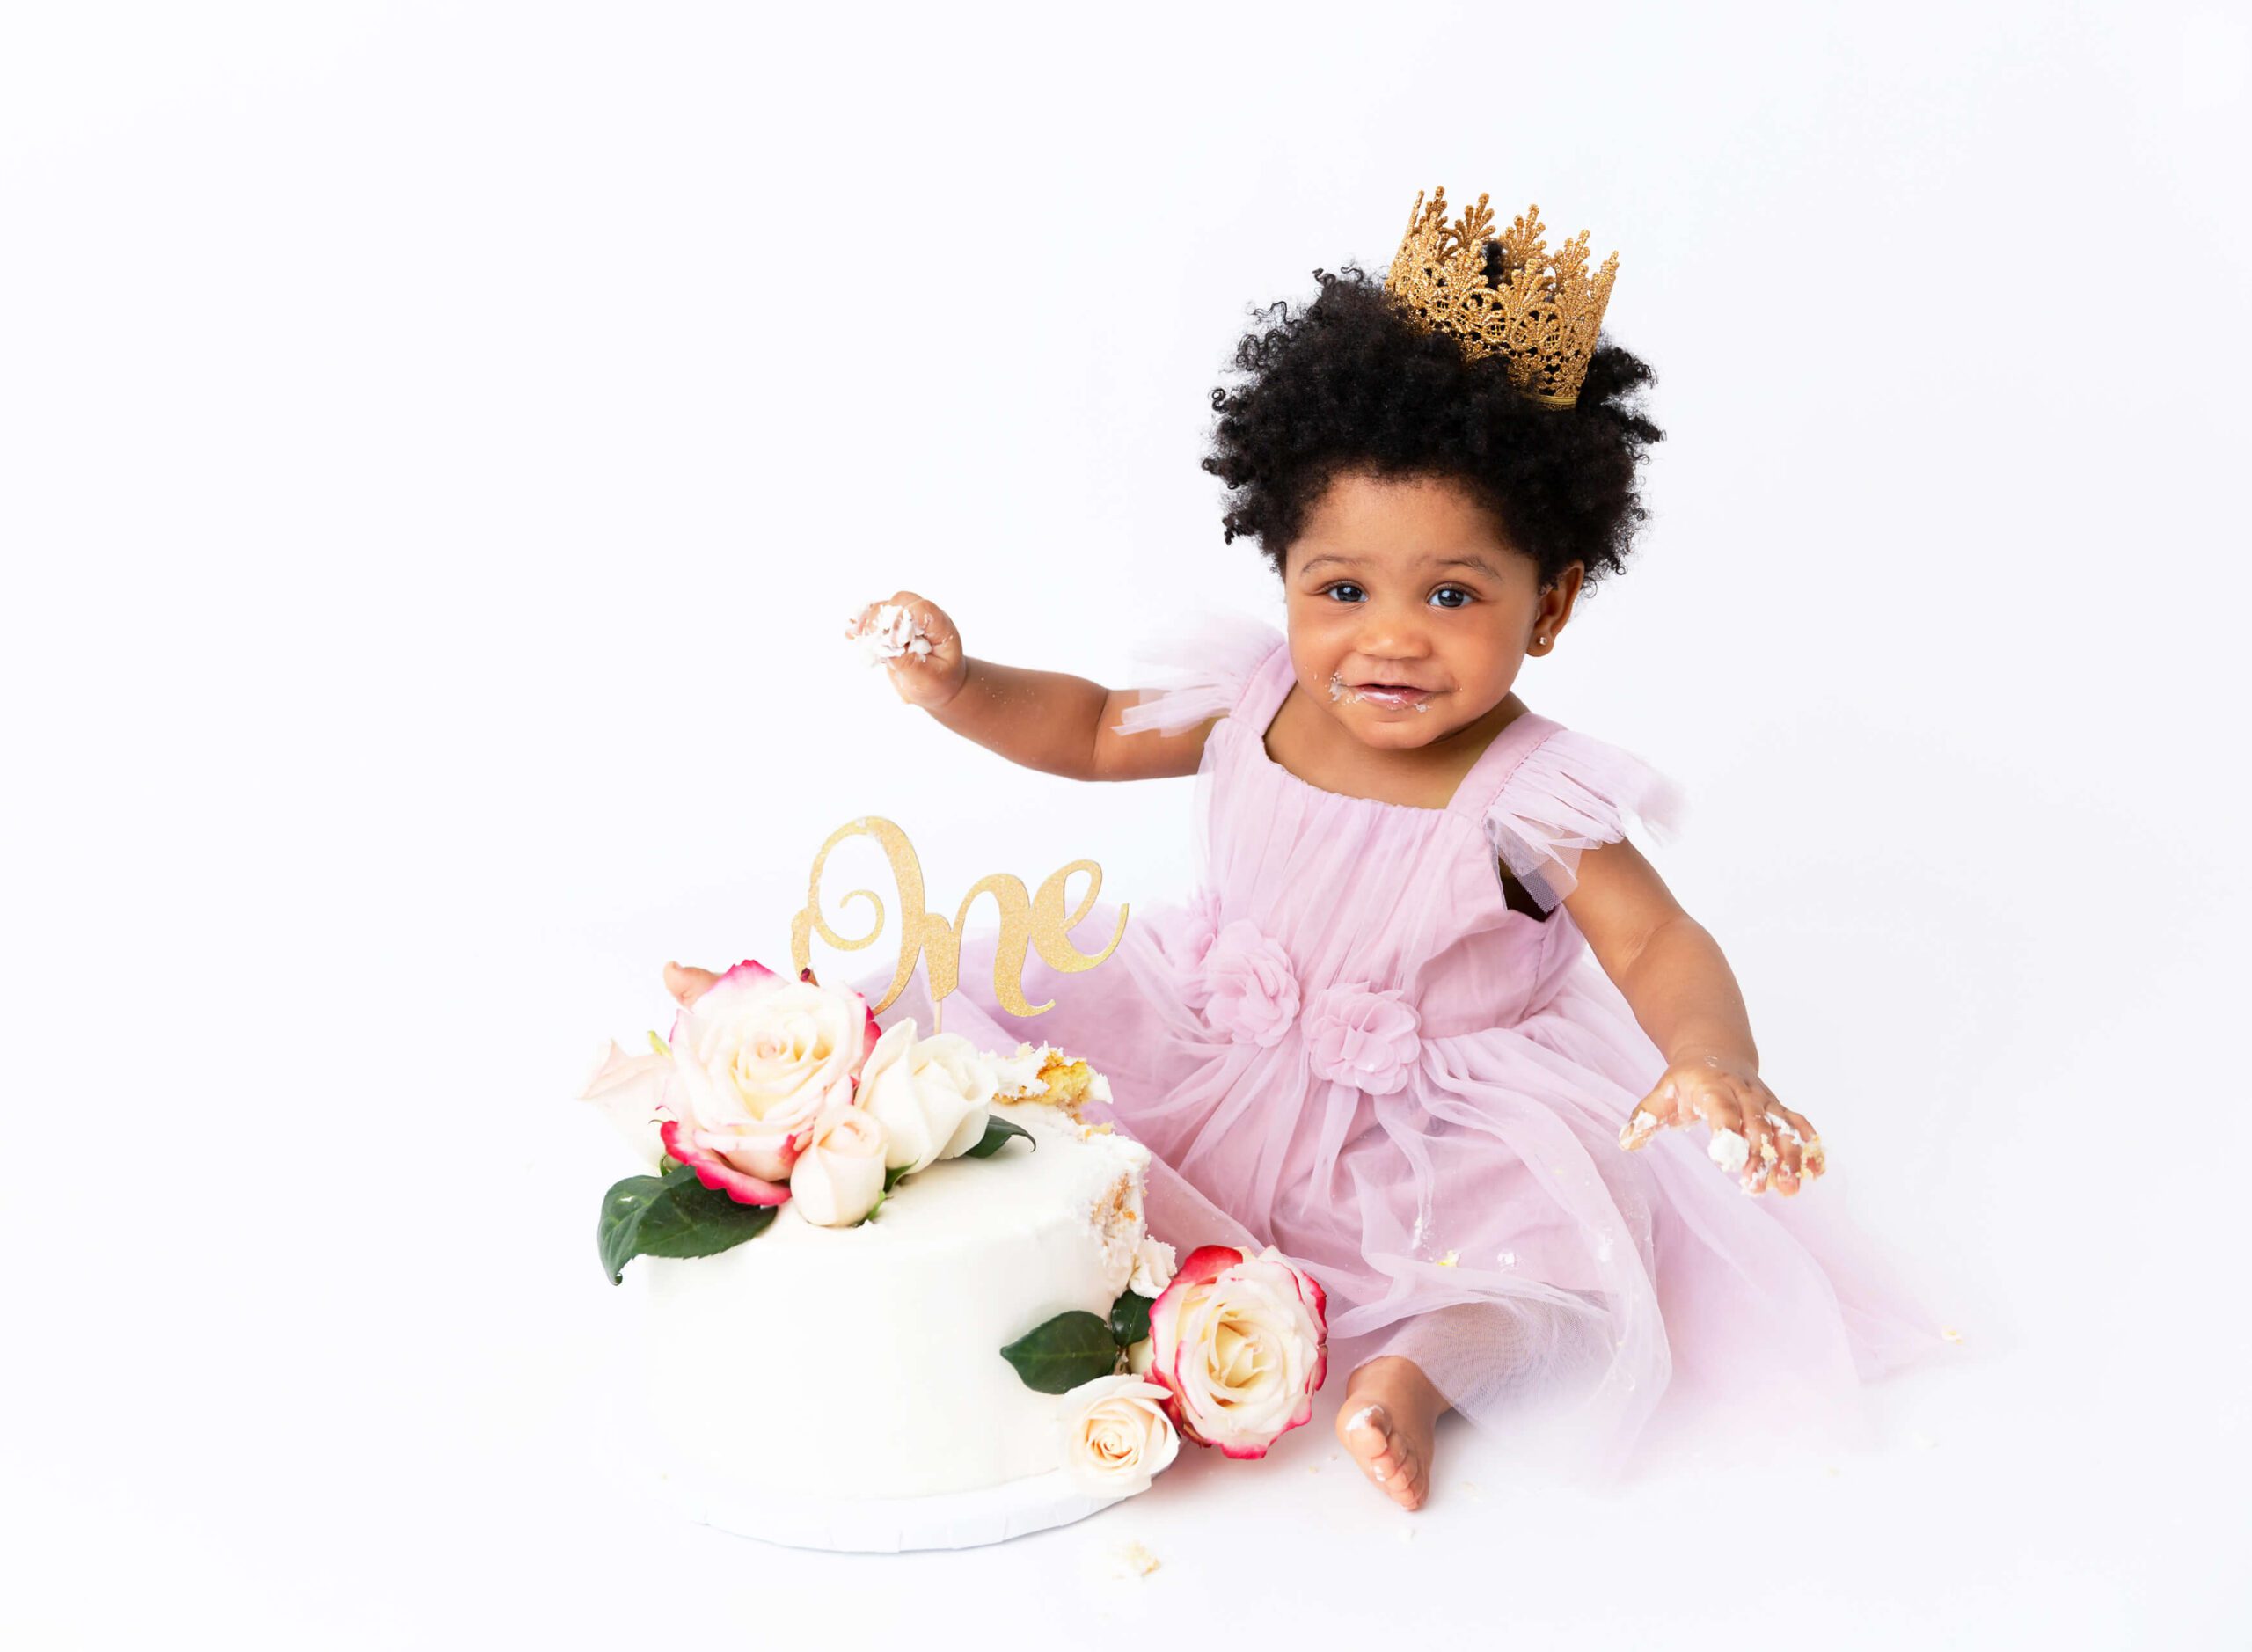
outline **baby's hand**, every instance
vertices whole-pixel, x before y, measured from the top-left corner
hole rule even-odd
[[[859,641],[868,662],[886,663],[894,689],[903,701],[933,710],[953,698],[966,677],[967,669],[959,632],[945,611],[911,591],[901,590],[887,600],[866,604],[848,620],[845,637]]]
[[[1789,1196],[1824,1172],[1827,1161],[1818,1136],[1806,1118],[1783,1107],[1756,1073],[1737,1067],[1711,1054],[1673,1062],[1631,1116],[1618,1138],[1624,1148],[1639,1151],[1662,1128],[1705,1122],[1714,1131],[1708,1156],[1738,1179],[1746,1192],[1756,1195],[1771,1188]]]

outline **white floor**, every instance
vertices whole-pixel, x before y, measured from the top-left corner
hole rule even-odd
[[[1679,1462],[1610,1499],[1519,1490],[1500,1453],[1449,1435],[1432,1501],[1414,1517],[1392,1509],[1349,1469],[1327,1431],[1330,1412],[1261,1464],[1188,1457],[1144,1495],[1082,1523],[983,1550],[888,1557],[778,1549],[684,1523],[639,1462],[589,1451],[585,1395],[563,1384],[508,1435],[497,1406],[482,1438],[413,1430],[369,1394],[353,1395],[327,1438],[298,1440],[284,1472],[239,1478],[216,1460],[201,1483],[152,1488],[87,1465],[88,1439],[62,1440],[10,1485],[8,1623],[12,1645],[628,1646],[657,1633],[723,1645],[874,1646],[937,1635],[941,1644],[1146,1645],[1152,1635],[1310,1646],[1472,1629],[1543,1647],[1722,1647],[1784,1635],[1824,1647],[2242,1646],[2245,1611],[2241,1490],[2204,1491],[2197,1430],[2135,1419],[2108,1445],[2088,1422],[2109,1409],[2102,1383],[2040,1384],[2007,1360],[1968,1361],[1965,1369],[1903,1384],[1883,1396],[1886,1448],[1868,1458],[1776,1463]]]
[[[2131,1224],[2068,1262],[2013,1271],[2038,1250],[2007,1205],[2073,1172],[2068,1151],[2000,1181],[1990,1250],[1941,1283],[1965,1339],[1946,1363],[1872,1387],[1875,1450],[1804,1456],[1676,1442],[1607,1496],[1524,1485],[1492,1444],[1449,1427],[1430,1502],[1414,1516],[1393,1509],[1344,1461],[1328,1432],[1343,1373],[1332,1378],[1313,1422],[1255,1464],[1191,1451],[1148,1492],[1079,1524],[978,1551],[870,1557],[784,1550],[690,1524],[677,1514],[632,1433],[633,1301],[600,1281],[589,1229],[611,1145],[591,1115],[555,1150],[506,1151],[480,1212],[448,1210],[454,1166],[434,1160],[422,1217],[344,1200],[324,1254],[312,1203],[294,1198],[267,1253],[194,1254],[194,1198],[145,1271],[177,1285],[105,1319],[91,1268],[10,1287],[33,1322],[80,1328],[44,1350],[11,1411],[0,1538],[0,1617],[10,1646],[620,1646],[663,1638],[824,1648],[903,1644],[1147,1646],[1152,1637],[1307,1647],[1473,1631],[1533,1646],[1713,1648],[1789,1635],[1822,1647],[2229,1647],[2247,1642],[2242,1334],[2195,1271],[2168,1273],[2170,1197],[2147,1190]],[[731,1418],[725,1372],[680,1372],[676,1400],[730,1427],[845,1427],[815,1395],[792,1418]],[[94,1224],[84,1239],[117,1277],[128,1242]],[[363,1195],[408,1173],[390,1163],[353,1188]],[[1887,1224],[1907,1207],[1873,1200]]]

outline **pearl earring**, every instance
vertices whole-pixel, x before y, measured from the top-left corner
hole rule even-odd
[[[1545,645],[1548,640],[1546,634],[1542,634],[1537,640],[1539,644]]]

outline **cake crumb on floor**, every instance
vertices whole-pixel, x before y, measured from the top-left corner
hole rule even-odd
[[[1114,1551],[1113,1557],[1117,1575],[1122,1577],[1144,1577],[1157,1570],[1161,1563],[1156,1555],[1139,1541],[1133,1541]]]

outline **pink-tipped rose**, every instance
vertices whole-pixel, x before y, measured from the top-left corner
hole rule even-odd
[[[669,1044],[677,1082],[662,1137],[667,1152],[694,1169],[700,1181],[744,1203],[779,1204],[790,1196],[786,1182],[825,1111],[852,1103],[859,1068],[881,1035],[874,1017],[859,993],[781,976],[752,961],[732,969],[677,1017]]]
[[[1320,1284],[1270,1246],[1255,1259],[1232,1246],[1207,1246],[1190,1253],[1150,1310],[1151,1379],[1170,1393],[1172,1414],[1184,1438],[1220,1448],[1230,1458],[1261,1458],[1279,1436],[1310,1420],[1312,1395],[1326,1378],[1326,1297]]]

